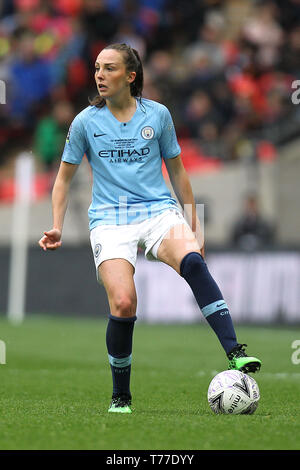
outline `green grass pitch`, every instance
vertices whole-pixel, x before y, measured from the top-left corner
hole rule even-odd
[[[260,386],[261,398],[256,414],[250,416],[214,415],[207,404],[207,388],[214,374],[227,368],[226,358],[213,332],[205,324],[187,325],[147,325],[137,322],[135,328],[132,373],[133,415],[111,415],[107,413],[111,395],[111,378],[105,344],[106,321],[93,319],[63,318],[33,315],[27,317],[21,326],[11,326],[3,316],[0,321],[0,339],[6,343],[6,364],[0,366],[0,449],[36,449],[171,450],[221,450],[300,449],[299,418],[300,366],[292,363],[292,342],[300,338],[300,328],[237,326],[238,341],[248,343],[248,353],[261,357],[263,364],[262,370],[254,376]]]

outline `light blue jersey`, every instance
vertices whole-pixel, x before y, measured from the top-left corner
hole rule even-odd
[[[91,230],[99,224],[124,224],[137,223],[150,217],[156,216],[167,208],[175,208],[179,209],[176,201],[171,195],[162,175],[162,158],[166,159],[173,158],[179,155],[180,151],[171,115],[165,106],[152,100],[142,99],[141,104],[138,99],[136,111],[131,120],[125,124],[118,121],[106,106],[99,108],[92,106],[86,108],[76,116],[70,127],[62,157],[62,161],[79,165],[85,153],[91,166],[93,174],[93,185],[92,202],[88,211]]]

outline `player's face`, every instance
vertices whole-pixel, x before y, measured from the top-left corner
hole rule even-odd
[[[130,93],[130,83],[134,80],[136,73],[127,71],[122,52],[111,49],[106,49],[101,51],[96,60],[95,67],[95,80],[99,94],[105,98],[112,98],[124,93]]]

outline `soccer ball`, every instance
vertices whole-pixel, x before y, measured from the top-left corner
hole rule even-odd
[[[211,382],[208,389],[208,403],[213,412],[217,414],[253,414],[257,408],[260,397],[259,387],[254,379],[248,375],[236,370],[226,370],[216,375]]]

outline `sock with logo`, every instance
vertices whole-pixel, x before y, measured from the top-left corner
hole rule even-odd
[[[180,267],[180,273],[190,286],[201,311],[205,318],[216,334],[226,353],[230,352],[237,344],[237,340],[232,321],[227,305],[217,284],[209,272],[206,264],[201,255],[197,252],[190,252],[182,259]]]
[[[106,332],[106,341],[108,356],[112,374],[113,386],[113,397],[119,395],[126,395],[131,398],[130,387],[131,364],[132,352],[132,343],[134,324],[137,316],[129,317],[117,317],[110,314]]]

